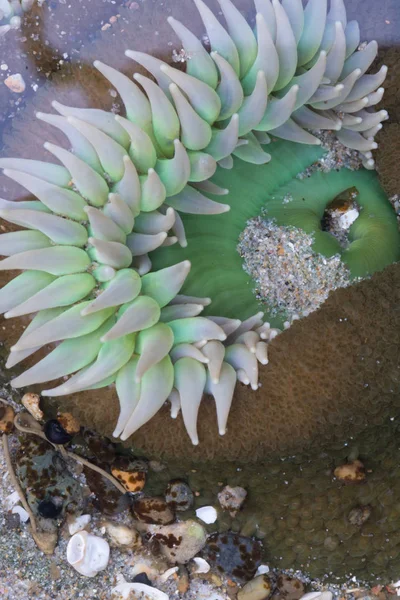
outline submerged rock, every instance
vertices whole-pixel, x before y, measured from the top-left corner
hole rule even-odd
[[[111,546],[117,547],[123,550],[137,548],[141,546],[141,538],[139,533],[134,529],[125,525],[109,521],[104,524],[107,533],[110,539]]]
[[[183,564],[187,562],[199,553],[205,545],[207,537],[207,533],[201,524],[192,520],[159,527],[155,526],[149,526],[148,531],[150,537],[150,541],[158,547],[166,559],[171,563],[176,563]]]
[[[270,596],[271,592],[271,583],[269,579],[266,575],[259,575],[249,582],[239,591],[237,596],[238,600],[264,600]]]
[[[218,571],[238,580],[248,580],[252,578],[258,567],[261,563],[262,550],[262,546],[260,542],[231,532],[221,534],[217,533],[209,537],[203,555]]]
[[[76,508],[83,505],[83,488],[70,472],[68,466],[58,452],[54,450],[50,444],[43,440],[31,437],[23,440],[16,456],[16,471],[30,506],[35,514],[48,519],[53,519],[63,515],[70,504]]]
[[[135,518],[144,523],[152,524],[165,525],[172,523],[175,519],[175,515],[173,511],[163,498],[155,497],[145,497],[136,501],[133,507],[133,514]]]
[[[247,491],[243,488],[239,486],[232,487],[227,484],[218,494],[218,499],[222,509],[230,512],[231,516],[235,516],[236,512],[241,508],[244,502],[247,495]]]
[[[194,496],[192,491],[189,485],[185,481],[178,479],[172,480],[168,483],[165,493],[165,499],[168,504],[173,510],[181,512],[185,511],[191,508],[193,504],[194,500]]]

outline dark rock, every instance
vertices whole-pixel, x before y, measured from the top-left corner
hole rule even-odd
[[[191,508],[193,504],[194,500],[194,496],[192,491],[189,486],[186,482],[182,480],[177,479],[175,480],[171,480],[168,484],[165,493],[165,498],[167,503],[173,510],[178,511],[185,511]]]
[[[133,578],[133,582],[135,583],[139,583],[147,585],[151,587],[152,587],[152,583],[145,572],[141,572],[143,573],[140,573]]]
[[[129,493],[123,494],[109,481],[100,474],[84,466],[84,471],[88,485],[91,491],[95,496],[92,502],[95,508],[104,514],[109,516],[116,515],[128,509],[131,505],[132,501]]]
[[[60,422],[56,419],[52,419],[47,421],[44,427],[44,432],[47,438],[51,443],[61,445],[67,444],[73,438],[63,427]]]
[[[250,580],[261,563],[262,551],[262,546],[260,542],[249,538],[232,533],[218,533],[210,536],[203,552],[204,557],[221,573],[238,580]]]
[[[175,519],[175,515],[171,507],[167,504],[163,498],[155,497],[145,497],[136,501],[133,507],[133,513],[135,518],[142,522],[150,524],[165,525],[171,524]]]

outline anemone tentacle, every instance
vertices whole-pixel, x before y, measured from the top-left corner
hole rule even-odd
[[[358,51],[359,35],[355,22],[347,23],[343,0],[337,0],[328,14],[325,0],[310,0],[304,11],[300,2],[256,0],[256,32],[252,31],[230,0],[219,0],[228,28],[223,27],[202,0],[194,0],[206,29],[212,51],[209,55],[192,33],[178,20],[168,19],[189,57],[186,73],[142,52],[127,50],[126,55],[144,67],[154,79],[135,73],[132,79],[98,60],[93,64],[117,89],[126,108],[125,117],[97,109],[68,107],[53,101],[57,115],[38,113],[37,117],[61,130],[67,136],[72,152],[49,143],[44,146],[62,165],[19,159],[0,159],[5,174],[36,196],[37,200],[15,203],[0,199],[0,217],[27,229],[0,235],[0,270],[21,269],[25,271],[0,290],[0,309],[7,318],[32,313],[38,313],[12,350],[8,365],[15,365],[47,344],[60,343],[48,355],[11,382],[15,388],[71,376],[60,385],[44,390],[43,395],[58,396],[115,383],[122,410],[114,434],[125,440],[152,417],[168,399],[175,418],[181,408],[186,428],[194,444],[198,443],[196,422],[199,404],[204,392],[215,397],[219,434],[224,435],[236,381],[258,388],[258,364],[268,363],[268,343],[279,331],[264,323],[262,312],[245,321],[200,315],[210,299],[179,295],[191,266],[187,260],[153,273],[149,252],[177,243],[182,247],[188,245],[180,212],[195,215],[219,215],[231,208],[206,196],[228,194],[228,190],[211,181],[218,167],[233,168],[233,157],[258,165],[272,160],[262,147],[270,141],[268,134],[298,143],[320,144],[308,129],[333,128],[342,143],[363,153],[365,167],[373,168],[374,135],[387,117],[386,111],[375,112],[373,106],[381,99],[386,67],[374,75],[365,74],[377,54],[376,42]]]

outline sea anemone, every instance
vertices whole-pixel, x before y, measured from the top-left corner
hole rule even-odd
[[[269,214],[279,222],[315,232],[315,250],[330,256],[339,251],[334,238],[318,227],[328,202],[349,185],[357,185],[362,212],[352,227],[353,242],[342,256],[353,276],[365,276],[398,259],[399,243],[395,216],[370,171],[314,174],[312,191],[304,180],[289,181],[321,156],[320,139],[306,130],[334,129],[341,144],[358,151],[365,169],[374,168],[371,151],[377,147],[374,137],[388,113],[371,109],[382,97],[386,66],[373,76],[365,74],[377,54],[376,41],[359,50],[359,31],[356,21],[347,22],[343,0],[332,0],[328,14],[326,0],[310,0],[304,11],[300,0],[256,0],[256,34],[229,0],[219,0],[228,27],[228,32],[201,0],[195,0],[211,45],[211,55],[185,26],[171,17],[168,21],[181,39],[187,61],[186,74],[149,55],[129,50],[125,53],[151,73],[158,82],[135,72],[134,81],[98,60],[93,64],[117,90],[127,110],[124,117],[96,109],[79,109],[52,102],[59,115],[38,113],[37,117],[61,130],[68,137],[72,152],[50,143],[45,146],[63,165],[13,158],[0,160],[4,173],[38,198],[17,203],[0,200],[0,217],[27,229],[0,235],[0,270],[24,270],[0,291],[0,309],[7,318],[37,313],[12,350],[7,364],[10,368],[50,343],[60,343],[46,357],[12,381],[14,388],[72,376],[60,385],[41,394],[59,396],[116,383],[121,412],[113,435],[125,440],[146,422],[170,399],[173,417],[182,409],[183,421],[193,444],[198,444],[197,415],[204,391],[215,396],[219,433],[224,434],[237,380],[258,389],[258,363],[267,364],[267,342],[279,332],[265,323],[255,301],[238,289],[237,297],[230,297],[232,284],[242,283],[239,254],[225,251],[245,225],[247,215],[256,216],[276,186],[287,187],[295,200],[287,209],[279,196],[268,203]],[[193,296],[179,294],[192,265],[184,255],[178,264],[160,265],[181,253],[188,254],[194,250]],[[212,300],[198,296],[208,289],[216,297],[215,316],[198,316]],[[231,188],[230,205],[216,202],[204,194],[226,195]],[[269,134],[283,140],[272,144],[271,154],[262,147],[270,142]],[[159,270],[153,271],[149,253],[159,248],[154,260]],[[290,142],[306,144],[300,154]],[[228,255],[226,274],[222,263]]]
[[[11,29],[18,29],[21,24],[21,15],[31,9],[36,0],[0,0],[0,38],[4,35]]]

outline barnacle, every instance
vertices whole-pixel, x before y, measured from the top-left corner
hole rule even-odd
[[[266,198],[266,184],[286,183],[294,174],[292,162],[304,168],[319,156],[319,140],[306,129],[334,129],[340,142],[360,152],[364,167],[373,169],[374,136],[387,116],[386,111],[373,112],[373,107],[382,98],[386,66],[374,75],[365,75],[377,52],[376,41],[357,51],[360,39],[357,22],[347,23],[343,0],[332,0],[328,14],[326,0],[310,0],[304,11],[300,0],[256,0],[256,34],[229,0],[219,0],[227,25],[228,32],[201,0],[194,0],[205,26],[212,50],[211,55],[181,22],[168,18],[189,57],[186,74],[147,54],[129,50],[125,54],[144,67],[157,81],[135,72],[134,81],[98,60],[95,66],[118,91],[127,111],[124,117],[96,109],[79,109],[52,102],[59,115],[38,113],[38,118],[61,130],[69,140],[72,152],[50,143],[45,146],[63,165],[13,158],[0,160],[4,173],[38,198],[17,203],[0,200],[0,217],[27,229],[0,235],[1,270],[25,270],[0,291],[0,308],[6,318],[37,313],[12,350],[7,366],[12,367],[49,343],[60,342],[54,350],[11,383],[16,388],[72,375],[62,385],[41,392],[51,397],[116,384],[121,409],[114,435],[126,439],[152,417],[169,398],[174,418],[180,409],[191,441],[197,445],[197,414],[204,391],[215,397],[219,432],[224,435],[236,381],[258,388],[258,363],[267,364],[267,342],[279,332],[265,324],[253,298],[247,305],[240,292],[236,315],[233,301],[227,310],[221,272],[211,276],[201,260],[195,260],[197,287],[191,296],[179,294],[191,267],[187,258],[153,271],[149,253],[161,247],[155,260],[169,259],[168,246],[187,247],[186,228],[191,245],[209,226],[230,244],[238,224],[244,225],[246,211],[255,212]],[[353,259],[346,259],[357,275],[373,272],[398,258],[398,233],[392,228],[393,213],[375,184],[373,175],[364,170],[359,173],[360,199],[365,206],[364,218],[354,223]],[[305,211],[313,223],[332,195],[322,174],[308,203],[302,205],[304,182],[294,182],[293,192],[303,209],[287,213],[277,206],[273,216],[306,228]],[[211,299],[198,297],[198,289],[214,291],[217,284],[216,316],[199,316]],[[279,141],[269,155],[262,147],[271,140],[268,135],[307,145],[298,158],[291,144]],[[204,194],[224,195],[233,187],[230,205],[213,201]],[[321,234],[321,253],[337,251],[330,238]],[[203,257],[217,265],[209,253],[219,250],[210,243]],[[267,164],[276,153],[275,176]],[[342,174],[336,174],[335,187],[342,187]],[[184,224],[180,212],[189,214]],[[232,219],[224,214],[232,207]]]
[[[35,1],[36,0],[0,0],[0,38],[4,35],[11,29],[16,29],[20,27],[21,21],[21,15],[25,12],[31,9]]]

